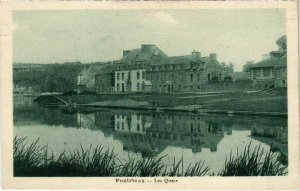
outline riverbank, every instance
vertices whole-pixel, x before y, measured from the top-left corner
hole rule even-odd
[[[182,111],[206,113],[240,114],[251,115],[287,116],[287,98],[286,89],[281,88],[266,91],[250,92],[208,92],[167,94],[147,93],[121,94],[108,94],[68,95],[42,96],[39,98],[39,102],[46,104],[54,102],[64,104],[61,100],[69,101],[73,103],[77,106],[88,107],[112,108],[141,110],[174,111]]]
[[[14,176],[21,177],[28,177],[32,176],[39,177],[67,176],[71,177],[78,176],[95,176],[140,177],[163,176],[281,176],[287,174],[287,166],[281,164],[279,157],[271,151],[265,151],[260,147],[253,147],[251,143],[235,156],[229,153],[223,169],[219,172],[212,173],[208,174],[209,166],[205,165],[205,161],[199,161],[189,165],[187,168],[183,168],[183,159],[178,161],[174,161],[173,165],[169,166],[162,161],[166,156],[155,158],[150,157],[139,159],[132,159],[127,162],[122,162],[112,150],[99,146],[94,147],[86,150],[84,149],[71,151],[67,154],[64,152],[55,157],[52,153],[49,157],[47,147],[39,146],[39,139],[31,143],[26,142],[26,138],[15,138],[13,144]]]

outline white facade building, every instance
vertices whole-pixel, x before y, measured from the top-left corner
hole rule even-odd
[[[152,123],[148,121],[144,123],[142,121],[142,116],[139,114],[133,114],[128,116],[124,115],[115,114],[114,119],[115,117],[115,131],[122,132],[129,132],[133,133],[146,134],[146,129],[150,127],[151,127]]]
[[[141,92],[142,90],[142,85],[145,80],[146,82],[146,70],[144,69],[138,69],[134,70],[129,70],[115,71],[114,75],[115,81],[114,91],[117,92]]]

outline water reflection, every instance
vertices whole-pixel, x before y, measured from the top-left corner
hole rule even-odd
[[[33,102],[22,97],[23,101],[17,100],[14,101],[14,126],[29,126],[41,124],[47,125],[50,127],[60,127],[58,126],[77,128],[82,128],[94,131],[101,131],[105,137],[111,137],[115,140],[121,142],[122,150],[141,154],[142,157],[152,156],[156,156],[169,149],[166,148],[172,148],[189,149],[193,154],[200,153],[206,148],[212,153],[216,152],[225,145],[219,146],[224,137],[233,143],[238,141],[245,142],[243,137],[232,136],[232,132],[251,132],[248,134],[241,134],[259,142],[271,146],[274,151],[279,151],[287,155],[287,119],[278,117],[240,116],[212,115],[199,115],[184,113],[168,113],[158,112],[154,113],[141,111],[117,110],[89,110],[85,109],[81,111],[63,111],[59,108],[48,108],[40,107]],[[76,139],[81,140],[81,134]],[[227,148],[231,150],[236,148]]]

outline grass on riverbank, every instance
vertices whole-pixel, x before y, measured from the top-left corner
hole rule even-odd
[[[49,157],[47,148],[38,146],[38,140],[29,144],[25,138],[15,138],[13,144],[14,154],[13,152],[14,164],[14,176],[22,177],[61,176],[86,176],[90,177],[97,176],[123,176],[130,177],[175,176],[196,176],[215,175],[208,173],[209,167],[205,165],[205,161],[200,161],[190,165],[184,171],[182,160],[174,161],[171,167],[166,165],[163,161],[165,156],[158,158],[145,158],[140,160],[132,159],[127,162],[122,162],[113,151],[109,149],[105,150],[100,146],[93,148],[70,151],[69,153],[63,152],[55,159],[52,153]],[[287,166],[282,166],[279,161],[271,151],[265,153],[260,147],[250,150],[250,145],[245,148],[243,153],[238,153],[236,157],[230,155],[229,160],[226,160],[224,169],[216,175],[220,176],[266,176],[285,175],[287,170]]]
[[[174,93],[170,94],[148,93],[119,94],[106,94],[78,95],[64,95],[58,96],[65,100],[71,100],[76,103],[83,104],[93,103],[98,102],[105,102],[109,101],[113,102],[130,100],[138,102],[147,102],[149,106],[170,107],[170,108],[178,106],[187,106],[198,105],[205,109],[220,110],[246,111],[271,112],[287,112],[287,101],[286,88],[277,88],[272,91],[268,91],[249,93],[238,91],[240,92],[198,93]],[[51,95],[49,98],[44,97],[47,102],[48,98],[51,101]]]
[[[228,160],[226,157],[225,168],[218,174],[221,176],[260,176],[281,175],[285,175],[286,167],[279,162],[279,158],[275,158],[275,155],[270,151],[264,153],[264,150],[260,148],[260,146],[256,147],[251,151],[251,144],[244,148],[244,152],[239,153],[237,149],[237,156],[234,158],[231,152]]]

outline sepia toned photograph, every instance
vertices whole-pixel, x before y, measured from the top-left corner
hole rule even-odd
[[[12,176],[16,178],[53,177],[113,177],[114,184],[179,184],[181,177],[274,177],[289,177],[291,157],[289,150],[290,143],[298,148],[299,141],[290,141],[289,136],[291,129],[289,106],[290,90],[288,68],[298,66],[290,61],[289,38],[286,8],[172,9],[157,8],[155,9],[87,9],[11,10],[12,34],[11,39],[12,47],[11,85],[12,95]],[[142,177],[154,177],[149,180]]]

